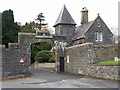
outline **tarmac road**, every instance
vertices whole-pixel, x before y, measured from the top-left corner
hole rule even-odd
[[[11,80],[3,81],[2,84],[2,88],[118,88],[118,81],[110,80],[106,80],[93,78],[89,78],[84,76],[77,75],[65,73],[56,73],[53,68],[33,68],[32,67],[31,72],[33,76],[32,76],[28,78],[21,79]]]

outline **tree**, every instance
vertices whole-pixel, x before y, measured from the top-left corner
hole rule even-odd
[[[37,20],[40,24],[39,30],[40,29],[41,31],[42,26],[43,24],[43,26],[47,24],[44,23],[45,19],[45,15],[44,17],[43,13],[39,13],[41,14],[37,15],[37,19],[34,20]]]
[[[9,9],[10,10],[3,11],[2,14],[2,44],[4,44],[7,48],[8,46],[9,41],[11,43],[17,42],[18,38],[18,32],[20,32],[20,28],[17,24],[17,23],[14,22],[14,18],[13,11]]]
[[[35,32],[37,28],[38,26],[39,28],[39,24],[34,22],[35,21],[28,23],[26,21],[25,25],[20,26],[21,32],[31,33],[35,33]]]

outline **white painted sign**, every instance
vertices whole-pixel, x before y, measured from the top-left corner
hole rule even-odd
[[[69,63],[69,55],[67,55],[67,63]]]

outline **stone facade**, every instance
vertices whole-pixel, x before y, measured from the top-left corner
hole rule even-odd
[[[78,69],[82,70],[83,73],[86,73],[85,69],[89,66],[87,66],[88,61],[86,60],[89,60],[88,55],[88,51],[90,44],[82,45],[83,44],[79,45],[73,46],[67,48],[65,51],[65,57],[66,55],[65,60],[65,70],[66,72],[70,72],[78,74]]]
[[[52,38],[48,39],[50,38],[38,38],[34,37],[36,36],[36,33],[19,33],[18,36],[18,43],[9,43],[9,47],[8,48],[2,47],[1,47],[0,51],[1,49],[2,55],[2,75],[5,76],[13,75],[22,74],[30,74],[29,68],[30,64],[31,51],[31,47],[32,43],[45,42],[51,42],[52,44]],[[24,60],[24,64],[22,64],[19,62],[21,58]]]
[[[29,69],[26,63],[27,63],[26,60],[24,64],[20,64],[19,62],[21,58],[20,54],[20,50],[19,45],[15,44],[17,45],[14,44],[13,46],[13,44],[8,46],[10,47],[6,49],[7,48],[2,48],[2,75],[5,76],[10,76],[18,74],[29,74]]]
[[[88,42],[92,42],[98,44],[96,43],[103,44],[113,44],[113,35],[107,26],[101,18],[99,15],[95,20],[94,22],[85,35],[86,39],[85,38],[85,43]],[[95,32],[101,32],[102,33],[103,41],[101,42],[97,42],[95,36]],[[99,23],[99,27],[98,25]]]
[[[99,15],[98,16],[94,21],[88,22],[88,18],[86,19],[88,12],[87,14],[88,11],[83,14],[86,15],[81,26],[75,27],[76,24],[65,6],[65,4],[63,8],[64,9],[62,9],[56,22],[54,26],[55,28],[55,36],[54,36],[51,38],[46,38],[36,37],[37,35],[37,33],[19,33],[18,36],[18,43],[10,43],[8,48],[1,47],[0,49],[2,52],[2,58],[3,76],[13,75],[20,74],[29,74],[30,59],[31,53],[31,45],[34,43],[45,42],[49,42],[53,44],[53,41],[57,42],[57,43],[53,45],[57,47],[56,52],[56,62],[60,62],[60,58],[65,58],[65,72],[69,72],[79,74],[88,75],[102,78],[106,78],[117,79],[117,76],[118,66],[98,66],[93,64],[96,63],[96,62],[104,60],[109,60],[114,59],[114,57],[118,56],[118,49],[114,48],[117,47],[113,45],[113,35],[108,28]],[[102,33],[102,42],[96,42],[95,33],[98,32]],[[19,61],[21,58],[25,61],[24,64],[20,64]],[[76,30],[76,28],[79,32],[77,37]],[[56,66],[60,67],[59,65]],[[66,47],[66,49],[63,48]],[[84,17],[83,15],[82,18]],[[92,43],[87,43],[90,42]],[[80,44],[83,43],[85,44]]]
[[[77,74],[88,75],[96,77],[104,78],[108,77],[112,79],[118,79],[118,66],[100,66],[94,65],[95,62],[105,60],[110,60],[115,59],[113,58],[117,56],[117,52],[116,52],[114,47],[111,45],[95,45],[91,43],[84,43],[86,44],[82,44],[74,46],[68,47],[65,52],[65,71],[68,72]]]
[[[58,36],[65,36],[66,38],[66,42],[69,44],[67,45],[71,44],[73,38],[75,33],[75,25],[71,25],[67,24],[69,25],[59,25],[55,27],[55,35]]]
[[[80,25],[76,27],[76,24],[73,18],[72,18],[65,5],[64,6],[61,11],[56,21],[54,26],[55,28],[55,35],[58,36],[66,36],[66,41],[68,45],[69,46],[74,45],[72,46],[76,45],[89,42],[97,44],[113,44],[114,42],[113,38],[113,34],[102,19],[98,13],[98,16],[94,19],[96,20],[90,21],[88,21],[89,17],[88,15],[88,11],[86,7],[82,8],[81,15],[81,25]]]
[[[73,45],[82,44],[80,43],[85,43],[89,42],[97,44],[113,44],[114,42],[113,38],[113,34],[112,33],[104,22],[100,16],[98,16],[95,20],[84,24],[77,27],[76,26],[75,33],[75,39],[73,41]],[[101,36],[97,34],[100,34],[101,32]],[[100,42],[98,39],[100,39],[101,38]]]
[[[66,37],[66,41],[69,47],[69,45],[72,45],[72,40],[74,36],[75,32],[75,26],[76,24],[72,17],[68,11],[65,5],[64,5],[56,21],[54,26],[55,28],[55,36],[65,36]]]
[[[93,77],[108,79],[117,80],[120,78],[118,77],[119,75],[118,76],[119,66],[117,65],[89,65],[89,67],[87,69],[87,74],[85,74]]]

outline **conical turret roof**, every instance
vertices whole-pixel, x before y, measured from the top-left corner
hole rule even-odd
[[[55,23],[54,27],[61,24],[64,25],[64,24],[67,25],[76,25],[75,21],[73,19],[67,9],[65,5],[64,5]]]

